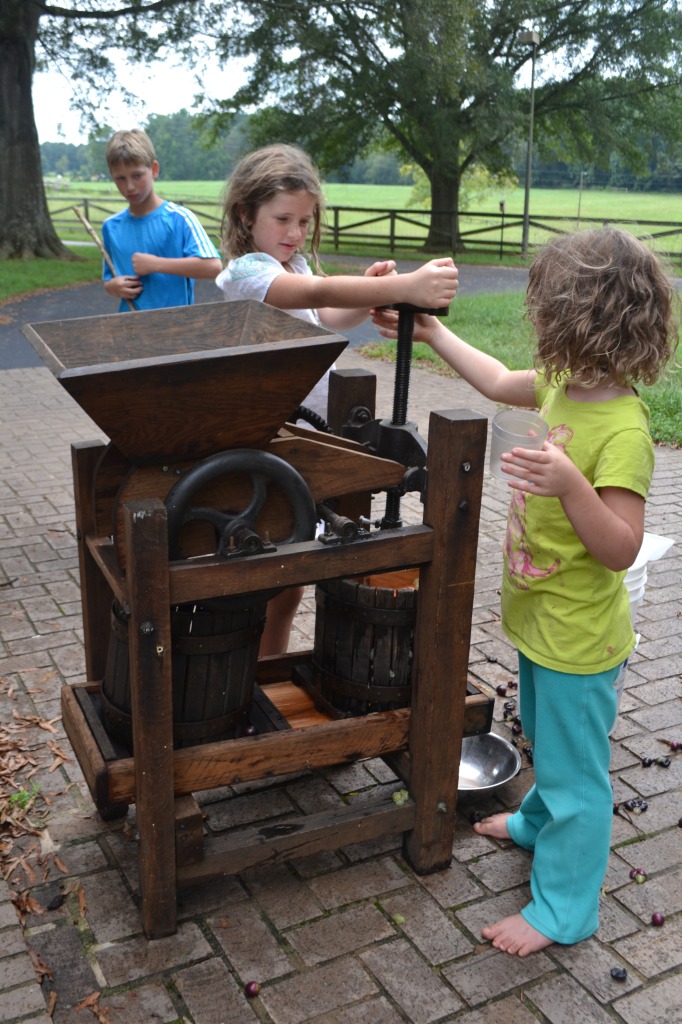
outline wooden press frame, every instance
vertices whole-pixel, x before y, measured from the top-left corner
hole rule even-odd
[[[328,547],[315,541],[282,546],[274,553],[227,561],[208,557],[169,563],[166,507],[158,498],[131,502],[124,507],[125,577],[119,568],[111,538],[96,536],[97,469],[104,447],[99,441],[72,446],[88,688],[95,690],[104,673],[112,595],[130,608],[129,633],[133,757],[104,760],[97,739],[98,723],[86,720],[74,686],[62,688],[62,707],[66,729],[97,805],[115,814],[136,803],[143,928],[150,939],[176,932],[176,889],[243,871],[256,864],[280,862],[386,835],[402,833],[405,858],[419,874],[446,868],[451,861],[461,743],[465,728],[469,650],[487,423],[484,416],[462,410],[431,413],[423,524],[372,533],[369,538]],[[337,720],[323,724],[173,750],[170,609],[175,604],[221,596],[242,595],[279,586],[312,584],[321,580],[419,566],[420,579],[415,628],[411,708]],[[200,813],[192,792],[378,756],[386,759],[410,789],[405,805],[382,798],[229,833],[219,853],[204,854]],[[338,411],[367,403],[367,376],[351,372],[335,374],[329,408]],[[277,674],[304,654],[264,660],[262,672]]]

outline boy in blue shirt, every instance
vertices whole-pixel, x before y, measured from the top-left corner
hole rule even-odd
[[[104,246],[116,270],[115,275],[105,261],[103,269],[104,287],[107,293],[121,300],[119,311],[126,312],[131,301],[138,310],[152,309],[194,304],[194,278],[214,279],[222,269],[222,262],[216,248],[194,214],[186,208],[164,200],[155,193],[154,184],[160,170],[152,142],[143,130],[117,131],[108,142],[105,155],[111,175],[119,191],[128,203],[128,208],[105,220],[102,230]]]

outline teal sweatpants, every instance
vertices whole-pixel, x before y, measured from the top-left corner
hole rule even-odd
[[[609,734],[617,714],[617,699],[614,684],[621,666],[593,675],[561,673],[538,666],[519,652],[519,708],[524,734],[532,742],[535,783],[507,823],[512,840],[534,853],[530,881],[532,900],[520,913],[537,931],[556,942],[572,945],[597,931],[599,896],[608,865],[613,809],[613,796],[609,775],[610,753]]]

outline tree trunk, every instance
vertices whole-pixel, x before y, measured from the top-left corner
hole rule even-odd
[[[50,220],[41,171],[40,149],[32,101],[32,82],[35,59],[35,48],[40,12],[38,6],[19,0],[0,0],[0,260],[38,257],[59,258],[74,258],[60,241]]]
[[[446,251],[454,254],[464,248],[459,228],[458,202],[459,198],[460,178],[454,173],[441,172],[436,169],[430,177],[431,191],[431,216],[425,247],[429,252],[439,252]]]

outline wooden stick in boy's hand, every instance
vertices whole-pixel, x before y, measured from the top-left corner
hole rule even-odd
[[[73,207],[73,211],[77,216],[86,230],[90,235],[100,249],[102,255],[113,275],[118,276],[117,272],[112,260],[98,235],[78,207]],[[132,300],[126,299],[127,304],[130,310],[135,311],[138,309]]]

